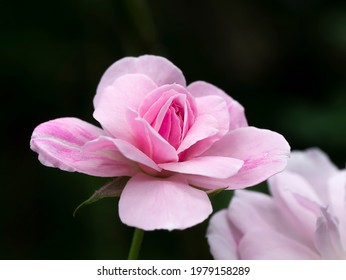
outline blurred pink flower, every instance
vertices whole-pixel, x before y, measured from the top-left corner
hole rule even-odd
[[[310,149],[304,152],[293,151],[286,170],[270,178],[269,185],[272,196],[253,191],[237,190],[227,210],[223,210],[217,213],[211,218],[207,234],[211,252],[215,259],[346,259],[346,171],[337,169],[323,152],[317,149]]]
[[[206,219],[212,211],[207,192],[220,188],[234,189],[254,185],[285,168],[290,147],[284,138],[279,133],[248,126],[243,107],[220,89],[206,82],[198,81],[187,86],[182,72],[173,64],[163,57],[145,55],[138,57],[126,57],[116,62],[107,69],[98,86],[94,102],[94,118],[101,124],[102,129],[76,118],[61,118],[45,122],[34,129],[31,141],[31,149],[37,152],[42,164],[68,171],[76,171],[95,176],[108,177],[127,176],[131,177],[122,191],[119,202],[119,216],[125,224],[146,230],[161,229],[183,229],[199,223]]]

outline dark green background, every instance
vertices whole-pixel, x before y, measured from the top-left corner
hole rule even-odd
[[[55,1],[3,1],[0,8],[1,28],[0,60],[1,64],[1,127],[0,250],[0,259],[126,259],[132,235],[132,229],[120,223],[117,212],[117,199],[108,199],[81,210],[75,219],[72,214],[76,206],[107,180],[45,167],[40,164],[35,153],[29,149],[30,136],[35,126],[45,121],[62,116],[73,116],[97,124],[92,118],[92,101],[99,79],[108,66],[124,56],[148,53],[164,55],[182,69],[188,82],[204,80],[219,86],[245,106],[249,124],[282,132],[294,150],[317,146],[326,151],[339,167],[345,166],[346,112],[346,5],[344,1],[294,0],[253,1],[249,0],[225,1],[192,1],[180,0],[170,1],[148,0],[115,1],[107,0]],[[147,259],[200,259],[211,258],[205,236],[207,222],[185,231],[157,231],[146,233],[141,257]],[[227,207],[231,191],[213,198],[214,209]]]

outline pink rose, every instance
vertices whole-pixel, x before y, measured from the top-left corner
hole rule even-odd
[[[122,191],[119,203],[119,216],[125,224],[146,230],[163,229],[183,229],[197,224],[205,220],[213,210],[206,192],[220,188],[234,189],[254,185],[285,168],[290,147],[281,135],[271,131],[247,126],[243,107],[217,87],[202,81],[195,82],[187,86],[183,74],[178,68],[165,58],[151,55],[136,57],[127,57],[116,62],[105,72],[98,86],[94,102],[94,118],[101,124],[102,129],[76,118],[60,118],[46,122],[35,128],[31,141],[31,149],[37,152],[42,164],[68,171],[76,171],[95,176],[107,177],[126,176],[131,177]]]
[[[258,192],[242,190],[237,190],[227,210],[223,210],[217,213],[211,218],[207,234],[211,252],[215,259],[346,259],[346,170],[339,171],[323,152],[317,149],[310,149],[304,152],[292,152],[292,156],[285,171],[270,178],[269,183],[272,196]]]

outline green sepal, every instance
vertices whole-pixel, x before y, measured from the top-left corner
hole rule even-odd
[[[200,187],[193,185],[189,185],[192,187],[207,193],[208,196],[210,197],[218,194],[227,189],[229,187],[225,187],[212,190]]]
[[[77,211],[81,208],[85,206],[93,203],[101,199],[109,197],[120,197],[122,191],[129,179],[129,177],[118,177],[106,184],[99,189],[95,191],[93,195],[83,202],[77,207],[73,213],[73,217],[75,217]]]
[[[207,193],[209,197],[214,196],[218,194],[227,189],[227,187],[223,187],[225,188],[220,188],[213,190],[207,191]]]

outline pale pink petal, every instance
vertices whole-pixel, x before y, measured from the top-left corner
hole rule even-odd
[[[274,231],[264,230],[256,230],[247,232],[241,240],[238,249],[240,254],[240,258],[246,260],[307,260],[320,259],[319,255],[306,246],[302,244],[284,236]]]
[[[145,174],[137,174],[129,180],[123,191],[119,201],[119,213],[121,221],[128,225],[146,230],[165,229],[169,230],[178,229],[184,229],[195,225],[204,221],[212,213],[212,206],[206,193],[197,189],[190,187],[182,176],[177,175],[167,178],[157,178],[149,176]]]
[[[162,170],[153,160],[140,150],[136,147],[129,143],[120,139],[113,139],[113,142],[124,157],[138,163],[143,170],[149,173],[154,175],[161,171]]]
[[[215,214],[211,217],[207,231],[207,239],[210,247],[210,251],[214,259],[221,260],[225,260],[230,259],[234,260],[239,259],[237,249],[237,244],[235,240],[232,232],[230,223],[227,216],[227,210],[221,210]]]
[[[228,217],[239,230],[241,232],[245,233],[252,230],[258,229],[273,230],[285,235],[290,236],[295,235],[294,232],[285,221],[272,197],[268,195],[256,191],[240,190],[236,190],[228,209]]]
[[[328,181],[327,189],[328,193],[328,209],[335,215],[338,220],[338,224],[342,243],[344,248],[346,249],[346,170],[343,170],[331,177]]]
[[[229,114],[230,118],[229,125],[230,130],[241,127],[248,126],[247,121],[245,116],[244,109],[238,102],[234,100],[222,90],[211,84],[201,81],[196,82],[192,83],[188,86],[188,89],[194,97],[201,97],[213,95],[222,97],[226,101]]]
[[[176,84],[171,85],[167,85],[159,87],[143,100],[138,110],[139,116],[143,117],[151,126],[163,136],[166,135],[165,139],[168,140],[171,145],[177,148],[189,129],[195,121],[196,104],[194,99],[186,89],[180,85]]]
[[[198,175],[189,174],[185,174],[185,178],[188,180],[189,184],[195,186],[206,189],[212,190],[222,188],[228,188],[229,184],[228,183],[229,178],[227,179],[221,179],[204,176]]]
[[[125,157],[114,144],[113,138],[102,136],[97,139],[87,143],[83,146],[81,151],[84,158],[89,159],[88,163],[78,165],[79,170],[77,169],[75,170],[81,172],[84,170],[81,168],[85,167],[85,171],[82,172],[90,175],[106,177],[127,176],[132,176],[141,171],[136,164],[132,161]],[[94,160],[91,158],[94,157]]]
[[[201,175],[209,177],[225,179],[237,173],[242,166],[243,165],[243,161],[234,158],[206,156],[207,157],[199,157],[191,159],[186,161],[178,162],[172,162],[160,164],[158,165],[165,170],[171,171],[179,173]]]
[[[180,153],[191,147],[191,146],[195,144],[199,141],[215,135],[219,132],[217,128],[218,122],[213,116],[209,115],[203,115],[197,117],[193,125],[188,132],[178,149],[177,152]]]
[[[117,61],[109,67],[103,75],[97,89],[97,94],[95,95],[94,102],[95,108],[100,98],[103,94],[105,88],[113,84],[115,80],[124,75],[129,74],[143,74],[147,76],[159,86],[166,84],[171,84],[176,83],[185,86],[186,84],[185,79],[180,69],[168,60],[164,58],[159,56],[149,55],[145,55],[137,57],[126,57]]]
[[[283,170],[286,166],[290,151],[290,146],[282,135],[272,131],[253,127],[243,127],[234,130],[215,143],[210,149],[206,151],[203,155],[214,156],[223,156],[235,158],[243,160],[244,164],[240,171],[234,176],[228,179],[228,185],[230,189],[234,189],[251,186],[259,183],[265,180],[269,177]]]
[[[213,123],[209,123],[212,125],[211,129],[216,129],[217,133],[206,138],[196,137],[197,136],[204,135],[199,132],[203,129],[207,129],[208,122],[203,123],[202,127],[197,126],[198,122],[191,128],[182,144],[178,151],[189,148],[186,152],[186,158],[190,158],[198,156],[207,150],[215,142],[224,136],[229,130],[229,124],[230,118],[228,113],[227,106],[225,100],[218,96],[209,95],[207,96],[196,98],[196,101],[198,113],[196,121],[204,117],[213,117],[217,122]]]
[[[179,147],[182,137],[183,131],[179,128],[181,124],[181,118],[175,113],[175,109],[171,107],[163,119],[161,126],[158,132],[163,138],[167,140],[167,142],[171,144],[170,145],[176,149]]]
[[[151,98],[155,96],[150,95],[149,97],[145,99],[142,105],[146,105],[147,102],[151,104],[151,106],[147,108],[145,107],[147,106],[140,106],[138,113],[141,116],[158,131],[159,131],[165,116],[170,107],[171,106],[174,99],[174,98],[179,94],[170,92],[166,92],[165,94],[160,94],[162,95],[154,98]]]
[[[316,221],[320,214],[320,206],[323,204],[313,189],[304,178],[294,173],[284,171],[269,179],[270,190],[277,204],[277,206],[284,215],[286,220],[291,223],[291,227],[301,234],[309,242],[313,240],[316,226]],[[312,246],[314,244],[308,244]]]
[[[218,120],[218,124],[217,128],[219,132],[219,136],[223,136],[227,133],[229,129],[228,125],[230,120],[230,117],[227,111],[227,105],[224,99],[220,98],[222,97],[215,96],[209,95],[211,96],[208,96],[196,98],[196,102],[198,113],[198,115],[210,115],[214,117]]]
[[[323,259],[346,259],[346,251],[343,249],[340,238],[340,233],[338,229],[338,223],[333,216],[328,213],[327,209],[321,209],[322,215],[317,219],[316,240],[316,246],[320,253]]]
[[[236,100],[232,100],[232,102],[230,103],[228,103],[228,108],[230,115],[230,125],[229,129],[232,130],[240,127],[244,127],[248,126],[248,123],[245,114],[245,110],[243,106],[238,102]]]
[[[143,117],[150,123],[158,116],[160,111],[162,107],[164,107],[167,102],[167,100],[172,99],[172,100],[176,99],[180,97],[184,97],[184,102],[179,102],[182,104],[187,102],[191,107],[189,112],[186,113],[193,114],[197,110],[196,107],[195,101],[192,95],[182,86],[178,84],[173,84],[171,85],[164,85],[157,88],[148,95],[143,101],[140,106],[138,110],[139,114]],[[191,116],[186,116],[187,119],[191,118],[191,120],[195,120],[193,115]]]
[[[211,84],[204,81],[196,81],[190,84],[189,84],[187,88],[191,94],[195,97],[203,97],[212,95],[217,96],[219,96],[223,99],[229,104],[233,99],[221,89]]]
[[[149,125],[147,121],[139,117],[137,112],[130,110],[128,112],[128,123],[131,129],[134,136],[134,142],[136,146],[156,163],[163,163],[178,160],[178,156],[177,152],[174,147],[169,144],[154,128]]]
[[[317,148],[312,148],[305,151],[292,151],[290,159],[287,166],[287,170],[299,174],[307,180],[313,186],[315,190],[318,194],[321,199],[326,203],[326,199],[328,196],[326,183],[329,178],[337,173],[337,167],[332,163],[328,157],[324,152]]]
[[[31,149],[38,153],[41,163],[50,167],[56,167],[66,171],[74,172],[75,171],[95,176],[107,177],[120,176],[131,176],[137,173],[138,169],[131,162],[121,155],[116,147],[110,138],[106,137],[104,132],[100,129],[93,125],[75,118],[60,118],[42,124],[35,128],[31,140]]]
[[[104,89],[104,94],[100,97],[95,109],[93,116],[102,126],[106,130],[115,137],[130,141],[132,136],[127,123],[127,112],[129,108],[135,110],[137,110],[144,97],[157,87],[148,77],[141,74],[133,74],[120,77],[115,82]]]

